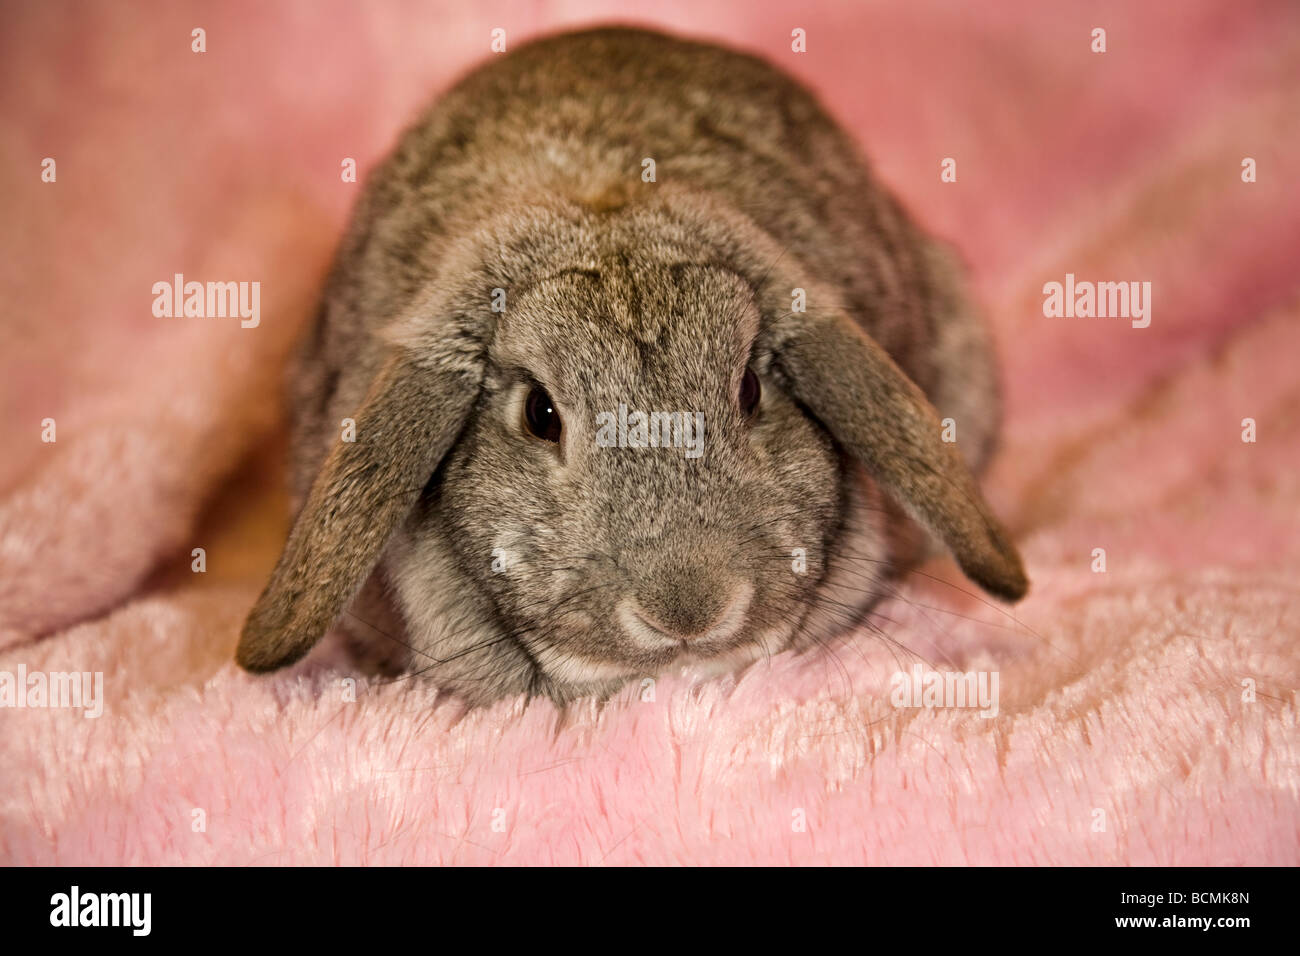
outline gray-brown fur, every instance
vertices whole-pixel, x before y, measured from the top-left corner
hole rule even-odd
[[[340,624],[355,637],[402,649],[408,666],[476,703],[527,690],[563,699],[609,690],[687,660],[727,668],[845,627],[870,606],[917,551],[902,511],[926,525],[987,591],[1015,600],[1028,587],[1018,557],[974,486],[997,434],[998,401],[990,348],[948,253],[921,234],[810,95],[784,74],[750,56],[637,30],[607,29],[543,39],[494,60],[465,78],[414,125],[367,182],[295,374],[294,493],[301,510],[280,564],[245,628],[238,660],[252,670],[269,670],[300,657],[352,601]],[[692,461],[673,449],[596,448],[594,414],[624,403],[634,409],[703,411],[705,455]],[[524,434],[518,406],[531,381],[548,388],[564,418],[558,447]],[[764,397],[752,422],[742,416],[736,395],[747,363],[759,373]],[[650,648],[647,634],[721,636]],[[625,628],[629,606],[665,630]],[[939,418],[957,420],[958,445],[941,442]],[[357,443],[339,442],[342,418],[357,419]],[[791,313],[793,288],[807,290],[807,313]],[[491,571],[494,548],[514,559],[502,574]],[[505,313],[491,312],[492,289],[506,289]],[[641,181],[643,158],[655,159],[657,183]],[[806,572],[792,571],[793,549],[806,550]]]

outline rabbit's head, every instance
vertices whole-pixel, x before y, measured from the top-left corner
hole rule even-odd
[[[850,533],[868,536],[854,550],[886,557],[882,510],[863,515],[852,486],[863,470],[880,490],[947,545],[969,577],[995,595],[1016,599],[1027,587],[1021,564],[922,392],[793,258],[742,217],[697,196],[661,189],[653,201],[507,205],[437,257],[441,266],[381,331],[383,361],[356,415],[355,441],[336,441],[314,480],[271,581],[247,622],[238,653],[244,667],[262,672],[298,659],[322,636],[371,572],[395,529],[402,528],[402,561],[420,563],[423,547],[452,555],[464,579],[493,610],[498,638],[517,642],[549,683],[576,686],[653,673],[671,663],[702,660],[741,662],[783,648],[824,598],[831,558]],[[408,617],[422,598],[399,572]],[[791,289],[803,288],[807,308],[791,309]]]

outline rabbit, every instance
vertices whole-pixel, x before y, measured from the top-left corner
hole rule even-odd
[[[414,123],[367,180],[325,285],[318,317],[291,372],[293,527],[269,582],[247,618],[235,656],[248,672],[269,672],[298,661],[336,624],[355,648],[389,649],[370,662],[383,672],[420,674],[473,706],[520,694],[571,702],[679,667],[714,675],[845,632],[891,589],[891,582],[936,547],[946,547],[969,578],[994,597],[1015,602],[1029,587],[1020,557],[975,484],[994,448],[1001,414],[991,342],[951,251],[922,233],[809,91],[780,70],[751,55],[642,29],[603,28],[536,39],[469,73]],[[597,440],[618,409],[674,411],[699,424],[700,454]]]

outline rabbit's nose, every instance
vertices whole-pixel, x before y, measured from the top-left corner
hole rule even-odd
[[[753,592],[752,584],[731,582],[727,587],[692,586],[684,581],[679,588],[663,588],[654,594],[625,599],[618,607],[619,619],[625,630],[639,643],[655,648],[671,644],[679,645],[716,643],[727,640],[743,626]]]

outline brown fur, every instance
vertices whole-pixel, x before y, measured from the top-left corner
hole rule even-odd
[[[729,667],[844,627],[868,609],[912,556],[911,535],[898,527],[900,507],[947,545],[971,579],[998,596],[1016,600],[1028,587],[1019,558],[971,478],[990,456],[998,421],[996,377],[986,336],[948,253],[923,235],[874,181],[854,146],[802,87],[759,59],[639,30],[607,29],[547,38],[491,61],[438,100],[369,180],[326,288],[320,319],[296,371],[295,497],[302,507],[279,565],[245,628],[238,659],[249,670],[272,670],[305,654],[372,578],[342,624],[351,631],[374,630],[377,600],[414,668],[475,702],[531,689],[565,700],[685,661]],[[698,410],[706,416],[705,455],[693,461],[670,449],[598,449],[593,416],[622,402],[635,409]],[[523,434],[518,408],[533,382],[548,389],[565,424],[556,446]],[[757,415],[747,420],[736,403],[746,365],[758,372],[764,390]],[[339,442],[341,419],[356,416],[357,443]],[[957,420],[958,444],[940,441],[941,417]],[[794,288],[807,291],[807,312],[791,311]],[[642,182],[642,159],[654,158],[657,182]],[[493,289],[506,290],[506,311],[491,311]],[[504,574],[490,569],[496,552],[511,555]],[[806,570],[792,571],[796,549],[806,553]]]

